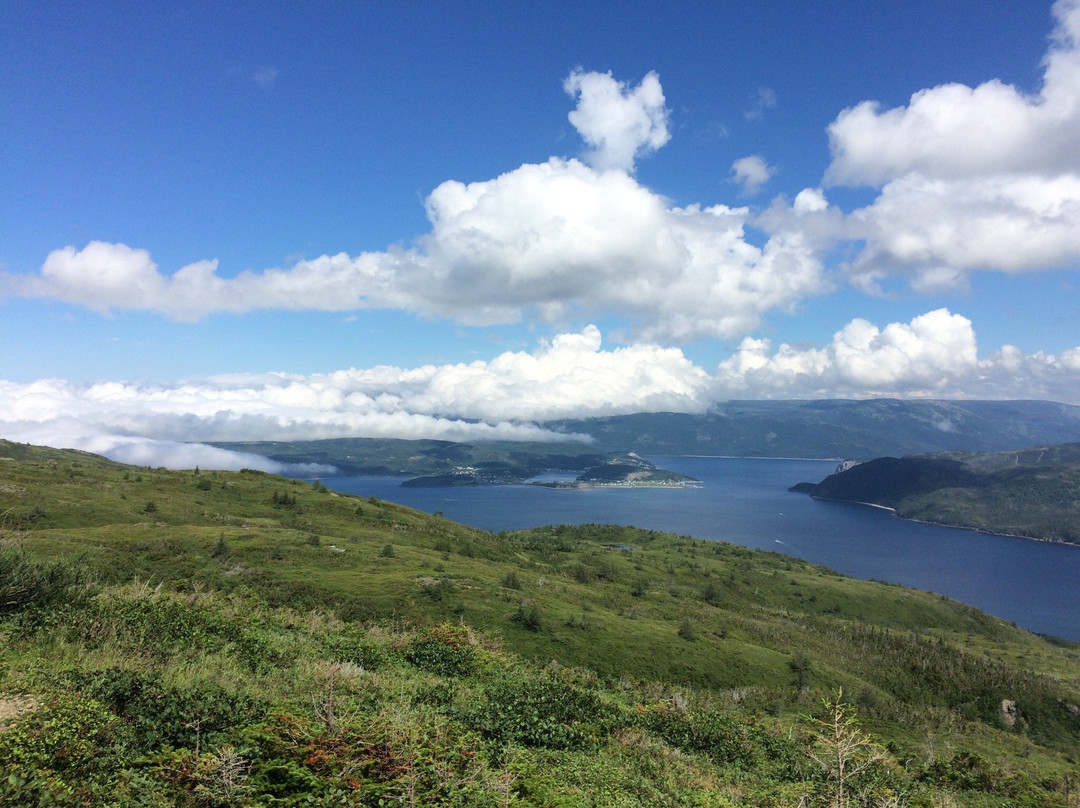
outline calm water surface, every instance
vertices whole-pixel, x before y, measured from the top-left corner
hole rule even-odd
[[[702,457],[649,457],[656,465],[701,479],[703,487],[682,489],[642,488],[558,490],[526,485],[447,488],[402,488],[398,477],[358,477],[323,479],[326,486],[342,492],[377,497],[429,512],[440,511],[448,518],[486,530],[499,531],[553,524],[614,523],[672,532],[789,554],[864,579],[874,578],[947,595],[1032,630],[1080,641],[1080,547],[1030,541],[902,521],[881,509],[851,504],[824,502],[786,491],[790,485],[802,481],[818,482],[835,469],[836,461],[747,459]]]

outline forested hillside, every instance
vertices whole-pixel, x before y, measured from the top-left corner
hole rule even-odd
[[[846,468],[816,484],[806,483],[792,489],[821,498],[871,503],[895,509],[898,516],[954,526],[969,527],[990,532],[1080,544],[1080,443],[994,453],[967,453],[955,452],[897,458],[883,457]]]

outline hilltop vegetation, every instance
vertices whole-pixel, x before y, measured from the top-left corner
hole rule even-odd
[[[666,534],[611,526],[555,527],[493,535],[392,504],[255,472],[177,472],[120,466],[85,454],[1,445],[0,475],[0,771],[0,804],[159,805],[797,806],[831,804],[842,790],[850,805],[1074,806],[1080,733],[1080,647],[1039,638],[962,604],[900,587],[856,581],[792,558]],[[846,782],[829,760],[844,745]]]
[[[800,484],[793,489],[821,498],[872,503],[895,509],[898,516],[952,526],[968,527],[996,533],[1080,544],[1080,443],[994,453],[971,453],[953,452],[895,458],[885,457],[852,466],[829,476],[818,484]]]

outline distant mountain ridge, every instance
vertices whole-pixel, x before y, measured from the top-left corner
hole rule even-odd
[[[548,421],[542,426],[568,437],[565,443],[474,442],[361,438],[282,442],[216,442],[216,446],[262,455],[277,461],[331,464],[347,475],[383,474],[412,476],[451,473],[458,466],[475,466],[493,472],[504,469],[516,476],[529,476],[546,468],[583,469],[606,462],[610,453],[636,452],[641,455],[710,455],[743,457],[868,458],[943,451],[990,452],[1019,449],[1030,446],[1080,442],[1080,410],[1078,406],[1042,401],[969,401],[874,399],[864,400],[770,401],[729,401],[703,414],[649,413]],[[593,442],[585,445],[572,436],[589,435]]]
[[[557,431],[590,433],[596,440],[597,447],[657,455],[698,454],[771,457],[862,458],[953,450],[973,452],[993,452],[1030,446],[1080,441],[1080,407],[1044,401],[970,401],[876,399],[868,400],[768,401],[729,401],[703,414],[651,413],[553,421],[544,425]]]
[[[1080,442],[993,453],[971,453],[953,452],[902,457],[882,457],[841,469],[818,483],[800,483],[790,489],[824,499],[860,502],[892,508],[901,517],[1030,538],[1080,543]]]

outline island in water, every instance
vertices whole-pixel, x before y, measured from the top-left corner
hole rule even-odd
[[[562,462],[546,467],[535,464],[522,465],[501,461],[492,461],[456,467],[446,472],[418,476],[402,483],[405,487],[439,487],[522,484],[564,489],[575,489],[604,486],[610,487],[654,486],[695,487],[701,483],[695,478],[658,467],[635,453],[611,453],[600,462],[597,455],[582,455],[575,458],[561,457]],[[575,472],[581,472],[573,477],[569,476]]]

